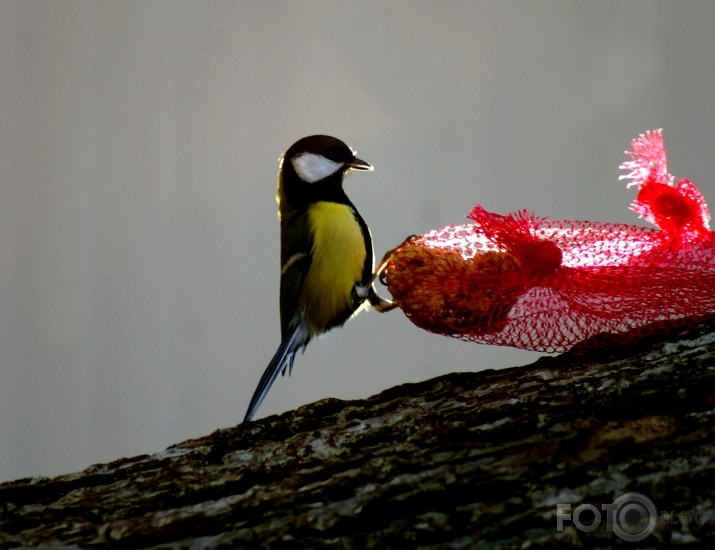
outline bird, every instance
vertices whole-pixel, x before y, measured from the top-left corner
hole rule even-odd
[[[342,325],[368,303],[376,310],[382,312],[391,310],[396,304],[379,296],[372,286],[380,271],[373,272],[373,245],[369,227],[343,189],[343,179],[352,171],[373,171],[372,165],[356,157],[356,153],[340,139],[326,135],[312,135],[298,140],[280,157],[278,175],[277,201],[281,238],[280,318],[281,328],[281,343],[264,372],[253,394],[244,419],[244,424],[251,421],[279,374],[291,373],[295,356],[298,350],[304,351],[311,340]]]

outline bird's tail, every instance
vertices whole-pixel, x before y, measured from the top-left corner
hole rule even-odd
[[[310,335],[308,330],[303,323],[298,323],[288,334],[283,340],[263,374],[255,391],[252,397],[243,422],[247,422],[251,421],[274,382],[280,372],[285,373],[286,367],[291,371],[295,354],[301,347],[304,349],[310,339]]]

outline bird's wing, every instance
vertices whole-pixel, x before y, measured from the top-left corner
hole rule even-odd
[[[282,339],[286,340],[292,328],[291,323],[294,319],[304,280],[312,261],[313,240],[309,229],[307,215],[301,215],[291,221],[290,226],[283,232],[281,257],[280,310]]]
[[[287,337],[283,339],[279,347],[271,361],[265,370],[254,393],[244,418],[244,422],[250,422],[268,393],[279,373],[284,370],[288,364],[292,364],[293,356],[300,347],[304,347],[310,338],[309,333],[304,323],[297,323],[290,331]]]

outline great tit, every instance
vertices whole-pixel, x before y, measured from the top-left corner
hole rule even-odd
[[[277,199],[281,233],[280,313],[282,341],[262,376],[249,404],[244,422],[251,420],[280,372],[291,371],[296,351],[304,349],[312,339],[344,323],[368,301],[378,312],[394,308],[393,302],[378,297],[373,287],[373,247],[369,228],[343,190],[343,178],[353,170],[370,171],[374,168],[368,163],[356,157],[355,152],[339,139],[324,135],[314,135],[299,140],[286,151],[279,162]]]

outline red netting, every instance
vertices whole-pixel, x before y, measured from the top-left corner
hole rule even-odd
[[[469,216],[473,224],[446,227],[412,239],[391,253],[384,276],[394,299],[413,323],[427,330],[472,341],[547,352],[559,352],[600,333],[620,334],[633,329],[650,332],[654,323],[711,315],[715,310],[715,234],[707,228],[710,216],[702,195],[691,181],[681,180],[676,186],[667,171],[660,130],[642,135],[632,142],[631,160],[621,165],[640,190],[631,208],[659,228],[653,229],[623,224],[576,221],[554,221],[536,217],[524,211],[501,216],[476,206]]]

